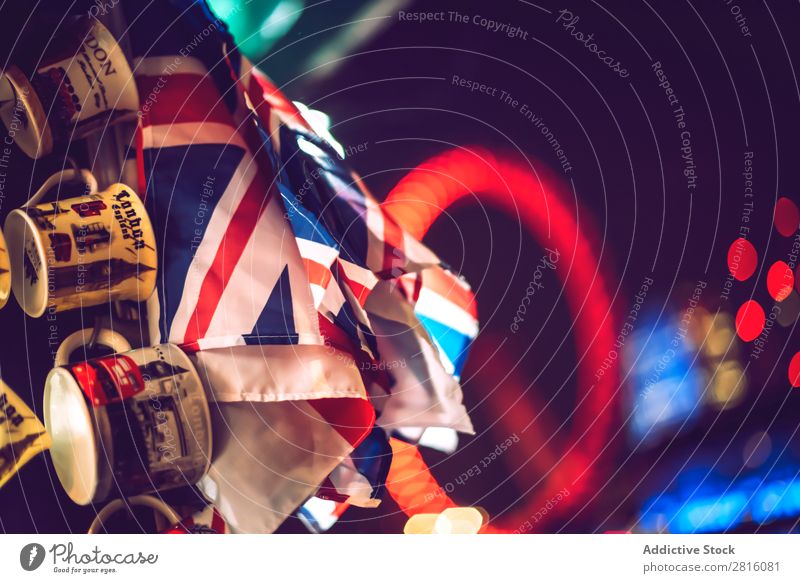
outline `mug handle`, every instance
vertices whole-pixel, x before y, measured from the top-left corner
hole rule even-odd
[[[95,177],[89,170],[83,169],[67,169],[56,173],[47,178],[41,186],[27,201],[23,206],[25,207],[32,206],[38,203],[49,190],[64,181],[76,180],[80,180],[89,186],[89,192],[97,192],[98,188],[98,183]]]
[[[116,499],[109,503],[100,510],[90,526],[87,534],[95,534],[99,533],[103,526],[105,520],[115,513],[129,506],[139,506],[148,507],[160,513],[169,521],[170,525],[174,525],[179,523],[181,518],[173,509],[162,500],[150,495],[137,495],[126,500],[120,499]]]
[[[69,335],[60,345],[56,353],[54,365],[57,367],[64,366],[69,363],[69,357],[75,349],[81,346],[86,346],[94,333],[94,328],[86,328],[75,332]],[[97,343],[112,348],[115,353],[127,352],[132,349],[131,345],[123,335],[115,331],[105,328],[101,328],[98,332],[96,340]]]

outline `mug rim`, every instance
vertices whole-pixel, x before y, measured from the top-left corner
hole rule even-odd
[[[79,383],[66,367],[54,367],[48,374],[45,381],[43,409],[45,427],[53,442],[50,451],[52,463],[62,487],[72,501],[80,505],[87,505],[95,500],[100,481],[98,446],[98,438],[88,400]],[[71,464],[65,465],[59,458],[59,441],[53,428],[52,409],[53,378],[57,376],[65,383],[65,388],[76,404],[82,405],[74,413],[80,416],[80,420],[84,423],[91,440],[91,453],[82,458],[82,465],[75,462],[81,456],[76,454],[73,439],[65,440],[65,447],[72,449]],[[89,472],[76,471],[80,467]],[[67,485],[67,479],[71,481],[69,489]],[[79,419],[70,419],[75,423]],[[82,452],[87,455],[88,449]],[[80,478],[76,483],[75,477]]]
[[[9,275],[8,280],[8,285],[4,287],[0,287],[0,308],[3,308],[7,303],[11,295],[12,286],[11,283],[13,275],[7,243],[2,228],[0,228],[0,257],[5,257],[5,263],[7,263]]]
[[[39,230],[29,215],[21,208],[10,211],[4,223],[4,232],[13,233],[14,222],[21,219],[24,226],[22,233],[23,241],[21,248],[16,248],[12,251],[8,241],[13,241],[13,245],[17,245],[16,237],[8,237],[6,241],[11,269],[12,279],[11,289],[17,301],[26,314],[34,318],[39,318],[45,313],[49,297],[48,286],[47,259],[39,232]],[[24,269],[20,263],[22,253],[26,253],[25,244],[26,236],[30,234],[34,241],[41,262],[40,279],[44,284],[39,286],[35,297],[25,295],[22,290],[32,287],[24,283]],[[19,284],[15,285],[16,280]]]
[[[209,473],[214,453],[213,444],[213,436],[214,432],[212,427],[210,397],[205,385],[192,357],[178,345],[170,342],[155,345],[154,347],[160,346],[165,347],[170,351],[175,351],[182,355],[189,366],[189,370],[198,382],[199,389],[203,396],[204,409],[204,417],[207,430],[206,464],[203,473],[204,477]]]
[[[19,133],[24,139],[14,141],[23,152],[31,159],[37,160],[53,152],[54,144],[52,130],[45,111],[40,99],[25,73],[17,66],[12,64],[0,73],[0,78],[4,77],[12,88],[21,104],[29,123],[27,131]],[[9,129],[4,116],[2,120],[4,126]]]

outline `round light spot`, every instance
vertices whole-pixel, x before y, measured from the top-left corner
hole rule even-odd
[[[793,235],[800,224],[800,211],[795,203],[786,197],[782,197],[777,200],[774,213],[774,225],[777,231],[784,237],[789,237]]]
[[[743,238],[738,238],[729,247],[727,258],[727,262],[729,271],[734,278],[740,281],[744,281],[750,277],[754,272],[757,265],[758,255],[753,245],[747,240]]]
[[[794,286],[794,275],[792,270],[784,261],[776,261],[769,269],[767,277],[767,288],[771,297],[780,303],[787,298],[792,291]]]
[[[754,468],[759,466],[766,462],[772,450],[772,442],[770,436],[765,432],[756,432],[746,441],[742,451],[744,465],[749,468]]]
[[[792,358],[789,365],[789,381],[793,387],[800,387],[800,352],[797,352]]]
[[[749,300],[742,305],[737,312],[735,324],[737,333],[742,340],[746,342],[750,342],[759,336],[763,329],[765,322],[765,314],[763,309],[757,301],[753,300]]]
[[[793,325],[800,315],[800,297],[796,291],[792,291],[783,302],[782,300],[780,307],[780,312],[776,318],[779,324],[784,328]]]

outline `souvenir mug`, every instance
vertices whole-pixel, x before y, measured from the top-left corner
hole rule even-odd
[[[122,50],[112,35],[98,20],[87,17],[76,17],[67,22],[47,45],[47,49],[30,77],[13,64],[0,73],[0,117],[8,130],[9,135],[26,154],[35,159],[51,153],[55,143],[69,143],[117,121],[135,118],[139,103],[138,93],[129,64]]]
[[[57,352],[55,365],[45,381],[44,414],[45,426],[52,439],[51,453],[53,465],[63,487],[72,500],[81,505],[100,502],[116,492],[125,497],[197,483],[210,467],[212,438],[209,410],[203,386],[191,360],[179,347],[168,344],[131,350],[123,336],[109,330],[100,330],[97,342],[116,350],[115,354],[68,364],[67,360],[74,350],[87,344],[94,330],[88,329],[74,333],[65,339]]]
[[[6,242],[2,230],[0,230],[0,308],[5,306],[9,298],[11,290],[11,281],[10,262]]]
[[[11,267],[12,291],[25,312],[34,317],[80,307],[87,307],[119,300],[145,301],[155,289],[157,260],[153,230],[143,203],[134,190],[123,184],[115,184],[98,193],[96,179],[86,170],[67,170],[55,174],[26,202],[24,208],[13,210],[5,220],[5,231]],[[87,185],[89,194],[45,203],[40,201],[48,191],[66,179],[82,179]]]

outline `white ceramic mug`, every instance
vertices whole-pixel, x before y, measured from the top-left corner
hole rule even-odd
[[[210,465],[212,440],[210,414],[203,386],[191,360],[179,347],[169,344],[134,349],[117,333],[100,330],[96,341],[121,352],[68,364],[69,355],[92,338],[94,330],[83,330],[70,335],[57,351],[56,364],[45,381],[44,400],[44,424],[52,438],[51,457],[60,482],[72,500],[81,505],[102,502],[115,492],[125,497],[197,483],[206,473]]]

